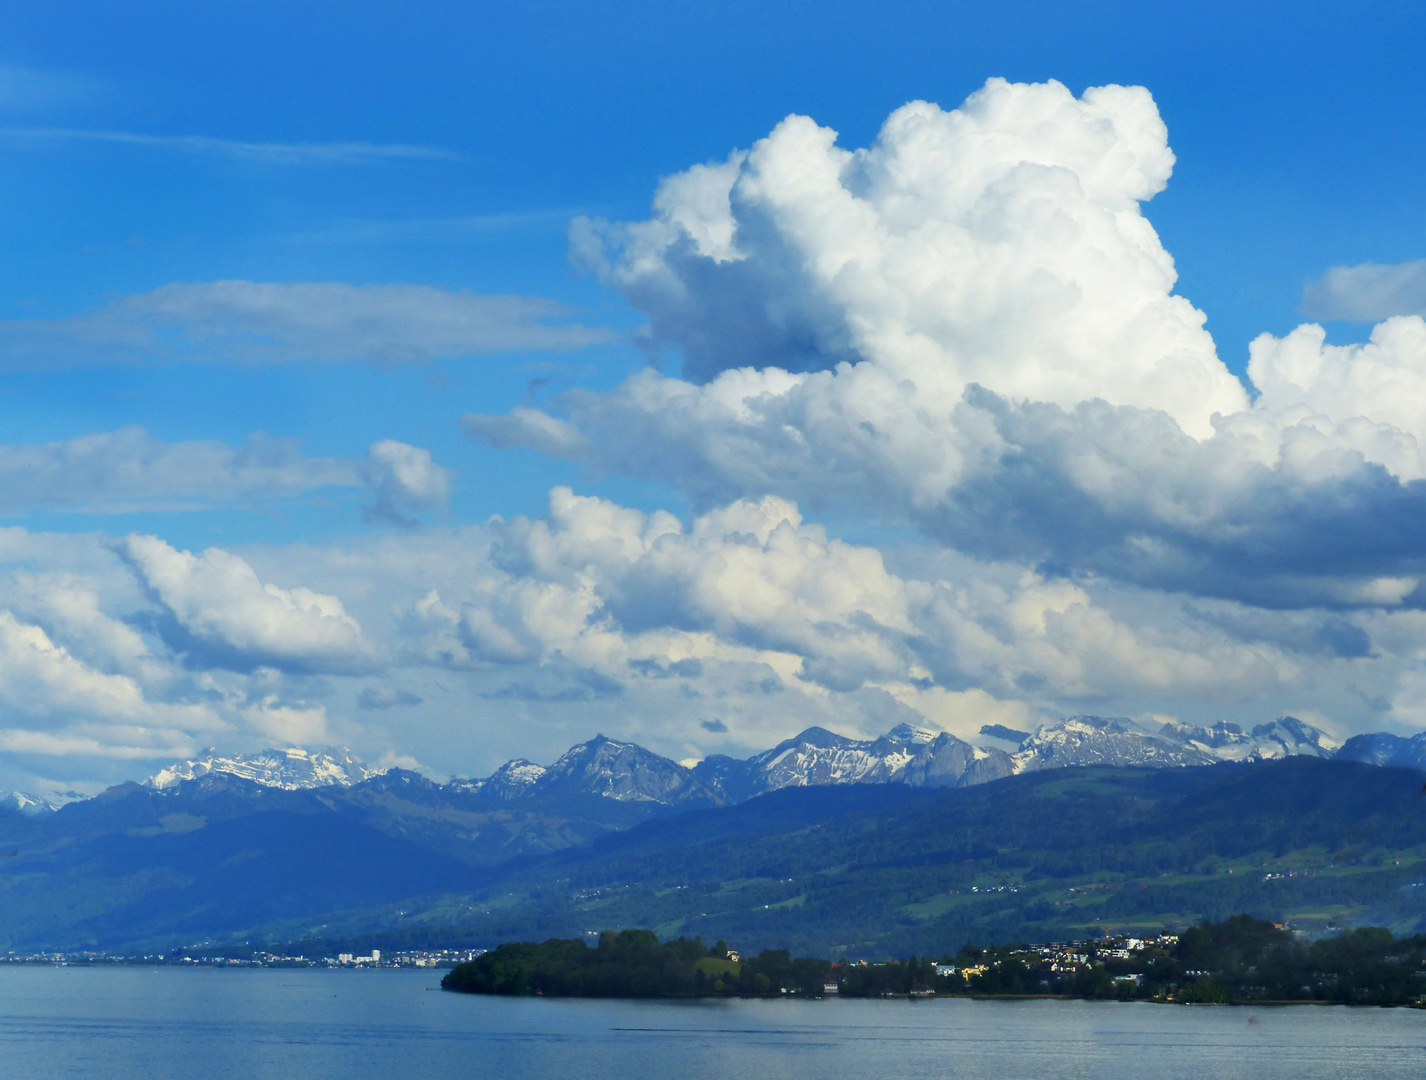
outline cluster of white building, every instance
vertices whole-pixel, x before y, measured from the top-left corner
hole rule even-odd
[[[16,963],[65,965],[134,964],[227,967],[274,967],[427,968],[450,967],[474,959],[487,950],[481,949],[447,950],[415,950],[386,953],[374,948],[369,954],[340,953],[335,956],[312,957],[261,951],[242,958],[220,955],[162,954],[124,955],[89,951],[18,953],[0,954],[0,963]]]
[[[373,949],[369,955],[355,955],[351,953],[338,953],[338,963],[344,966],[376,965],[380,965],[381,953],[380,949]]]
[[[1148,950],[1172,948],[1178,941],[1178,935],[1166,933],[1147,938],[1123,937],[1115,938],[1103,943],[1097,941],[1054,943],[1032,947],[1023,951],[1037,956],[1049,962],[1050,971],[1061,972],[1072,971],[1087,964],[1092,956],[1100,960],[1129,960]]]

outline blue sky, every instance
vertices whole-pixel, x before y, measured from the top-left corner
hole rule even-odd
[[[1259,495],[1196,493],[1171,513],[1147,495],[1133,514],[1074,470],[1088,419],[1052,447],[1015,443],[1035,482],[963,475],[933,497],[799,429],[816,467],[781,468],[792,444],[746,431],[734,450],[692,416],[674,433],[629,396],[654,342],[674,383],[686,348],[713,356],[697,384],[756,355],[772,368],[796,336],[776,319],[733,340],[746,285],[659,248],[660,272],[695,299],[682,309],[620,253],[630,234],[606,232],[599,258],[571,257],[570,223],[659,220],[650,204],[661,179],[755,146],[792,113],[837,131],[841,148],[870,147],[890,113],[916,99],[953,111],[987,82],[1145,86],[1177,160],[1163,192],[1132,195],[1179,273],[1172,291],[1201,310],[1225,371],[1246,380],[1250,340],[1321,322],[1328,347],[1366,343],[1376,323],[1426,311],[1426,207],[1419,178],[1426,172],[1426,14],[1403,4],[838,4],[58,3],[0,11],[0,414],[5,423],[0,512],[17,531],[0,609],[97,689],[92,700],[51,694],[56,672],[14,668],[18,690],[0,703],[0,784],[100,782],[196,745],[332,739],[461,772],[519,754],[542,758],[603,728],[680,756],[757,748],[814,720],[868,732],[901,718],[974,732],[976,718],[1033,721],[1071,710],[1256,723],[1292,708],[1337,732],[1426,724],[1415,602],[1416,451],[1344,427],[1358,414],[1415,438],[1414,418],[1392,410],[1414,382],[1383,387],[1380,371],[1426,369],[1408,332],[1377,355],[1330,354],[1359,374],[1303,384],[1294,344],[1266,359],[1253,420],[1298,447],[1308,412],[1339,426],[1311,429],[1357,463],[1285,475],[1286,450]],[[708,600],[709,583],[641,589],[646,574],[571,555],[558,575],[534,554],[528,529],[584,529],[546,516],[556,487],[643,515],[722,513],[735,500],[782,499],[832,540],[818,595],[838,593],[840,558],[876,557],[914,594],[947,592],[983,631],[1027,589],[1163,656],[1037,655],[1022,641],[1016,662],[974,659],[970,630],[929,629],[926,597],[875,615],[871,599],[826,612],[804,596],[768,622]],[[754,275],[773,308],[811,319],[813,369],[846,359],[898,367],[878,314],[844,289]],[[1185,393],[1108,368],[1073,391],[964,375],[997,395],[1065,410],[1102,397],[1117,409],[1158,408],[1201,441],[1211,412],[1237,412],[1231,387],[1175,412]],[[595,595],[580,648],[534,626],[533,594],[557,586]],[[208,610],[241,603],[230,562],[236,557],[276,608],[241,626]],[[1015,323],[973,329],[995,365],[955,371],[1011,371]],[[410,612],[438,591],[453,645],[418,639]],[[1210,643],[1236,649],[1224,687],[1183,673]],[[1304,289],[1336,267],[1387,266],[1386,285],[1355,272],[1304,305]],[[1001,447],[1014,423],[1049,431],[1059,416],[1021,414],[995,418]],[[796,226],[769,199],[760,219],[792,245]],[[899,638],[843,655],[866,624]],[[133,555],[130,534],[159,536],[168,553]],[[1193,455],[1166,435],[1135,457]],[[1322,686],[1303,675],[1325,654],[1340,666]],[[997,582],[1001,600],[969,599],[977,582]],[[797,620],[845,627],[812,641]],[[1162,678],[1104,675],[1163,663]],[[713,739],[697,721],[724,718],[730,732]],[[929,467],[916,447],[895,475]],[[757,699],[773,673],[793,689]]]
[[[1155,95],[1179,159],[1172,185],[1153,203],[1152,218],[1180,269],[1180,291],[1205,310],[1225,363],[1241,372],[1251,336],[1296,325],[1303,283],[1333,264],[1418,259],[1426,238],[1419,183],[1426,153],[1417,137],[1424,93],[1416,57],[1426,31],[1414,5],[1278,5],[909,4],[874,13],[860,5],[728,4],[697,11],[680,4],[59,4],[14,8],[3,14],[4,234],[10,254],[0,275],[0,311],[16,319],[68,316],[173,282],[225,280],[403,283],[559,298],[591,322],[628,330],[638,318],[597,283],[569,272],[564,229],[577,212],[628,220],[643,215],[656,178],[748,145],[793,111],[839,130],[846,145],[865,145],[892,108],[917,97],[952,105],[994,74],[1032,81],[1057,78],[1076,90],[1110,81],[1146,85]],[[118,370],[4,378],[11,438],[37,442],[138,422],[163,438],[242,438],[257,429],[299,436],[310,453],[353,453],[374,431],[442,448],[484,475],[456,497],[467,515],[537,510],[548,482],[580,475],[532,460],[516,468],[457,439],[452,417],[477,399],[491,409],[523,399],[532,378],[609,384],[643,357],[616,346],[571,356],[491,356],[404,373],[292,365],[280,370]],[[420,146],[432,156],[298,162],[222,149],[221,143]],[[211,527],[256,537],[247,521],[171,522],[193,544]],[[176,141],[146,145],[93,139],[100,132]],[[1361,338],[1360,326],[1332,326],[1335,341]]]

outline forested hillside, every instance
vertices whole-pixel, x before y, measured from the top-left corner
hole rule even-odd
[[[892,784],[788,788],[733,806],[674,812],[610,833],[613,820],[595,813],[626,804],[595,799],[521,811],[445,801],[428,785],[389,776],[347,789],[285,792],[231,777],[205,777],[163,794],[131,786],[39,819],[9,815],[0,821],[0,861],[0,939],[5,948],[128,949],[207,943],[342,943],[361,953],[371,948],[491,946],[504,941],[588,937],[608,928],[651,927],[662,937],[722,938],[746,950],[784,947],[807,957],[939,955],[969,942],[1041,941],[1185,926],[1242,912],[1308,927],[1379,924],[1414,934],[1426,918],[1426,805],[1419,772],[1295,756],[1281,761],[1171,769],[1102,767],[1034,772],[974,787],[931,789]]]
[[[440,926],[474,944],[581,934],[609,927],[650,926],[666,937],[724,938],[750,949],[784,946],[809,956],[939,954],[968,942],[1067,939],[1110,929],[1140,931],[1247,913],[1312,927],[1376,923],[1415,933],[1426,918],[1426,805],[1418,773],[1297,757],[1279,762],[1182,770],[1091,769],[1022,776],[977,788],[931,792],[889,788],[809,789],[773,793],[737,807],[683,814],[506,873],[496,887],[466,900],[466,911],[436,904],[408,923],[424,932]]]

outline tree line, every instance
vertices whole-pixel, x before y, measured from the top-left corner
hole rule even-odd
[[[709,948],[697,937],[662,942],[648,930],[604,931],[593,949],[580,939],[551,939],[542,943],[505,944],[453,969],[443,980],[442,988],[480,994],[647,998],[782,995],[819,996],[831,989],[847,997],[931,994],[991,996],[1051,995],[1081,998],[1181,1002],[1317,1001],[1367,1005],[1426,1005],[1426,935],[1398,939],[1386,928],[1361,928],[1314,940],[1300,940],[1279,925],[1242,914],[1215,923],[1206,921],[1184,932],[1172,946],[1148,947],[1123,957],[1107,942],[1079,942],[1056,950],[1014,946],[985,949],[968,945],[952,958],[913,957],[875,963],[833,963],[775,948],[738,961],[722,941]]]
[[[788,950],[771,949],[741,961],[730,960],[728,947],[721,941],[707,948],[699,938],[661,942],[652,931],[632,929],[602,932],[594,949],[579,939],[551,939],[542,943],[505,944],[451,970],[441,982],[444,989],[481,994],[653,998],[724,996],[764,996],[787,993],[813,996],[822,994],[831,964],[827,960],[792,957]]]
[[[952,976],[945,988],[955,992],[988,995],[1054,994],[1084,998],[1167,1001],[1189,1003],[1240,1003],[1274,1001],[1308,1001],[1363,1005],[1420,1005],[1426,1002],[1426,937],[1419,935],[1399,939],[1382,927],[1366,927],[1312,940],[1301,939],[1279,925],[1247,915],[1237,915],[1219,922],[1204,922],[1185,931],[1171,948],[1147,949],[1128,958],[1109,956],[1089,943],[1086,961],[1056,972],[1050,960],[1023,948],[984,950],[966,947],[957,960],[986,970],[968,979]]]

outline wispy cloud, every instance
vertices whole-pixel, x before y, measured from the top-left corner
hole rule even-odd
[[[363,520],[414,527],[425,513],[444,509],[455,472],[436,463],[427,449],[386,438],[373,443],[364,460],[304,456],[296,440],[256,433],[239,446],[212,439],[164,443],[136,425],[52,443],[0,444],[0,519],[16,519],[37,511],[98,515],[161,511],[169,513],[199,511],[226,504],[250,504],[302,496],[324,489],[367,489],[373,502],[362,510]]]
[[[171,284],[148,293],[122,298],[91,311],[64,319],[0,321],[0,370],[41,370],[183,361],[251,363],[364,360],[379,363],[419,362],[486,352],[574,349],[611,339],[613,331],[569,322],[569,309],[546,298],[450,292],[423,285],[352,285],[331,282],[269,283],[240,281]]]
[[[285,238],[302,243],[317,241],[352,243],[385,242],[462,242],[473,238],[554,227],[563,232],[570,220],[586,211],[573,207],[512,212],[398,220],[360,219],[338,219],[324,226]]]
[[[13,141],[44,142],[97,142],[218,156],[236,160],[296,166],[360,164],[389,160],[459,160],[461,155],[445,149],[412,144],[382,144],[363,142],[287,143],[246,141],[199,135],[166,136],[121,131],[43,127],[0,127],[0,138]]]
[[[339,459],[304,457],[294,440],[255,435],[240,447],[209,439],[170,443],[156,439],[137,426],[88,435],[65,441],[40,444],[0,444],[0,516],[12,517],[43,509],[98,513],[128,513],[158,504],[171,511],[201,509],[232,501],[290,497],[326,487],[358,487],[366,483],[363,464]],[[391,501],[403,493],[395,479],[383,479],[383,484],[370,483],[374,493]],[[420,452],[415,448],[394,444],[406,452]]]
[[[0,108],[19,109],[69,104],[96,96],[100,85],[90,77],[72,72],[39,70],[0,64]]]
[[[1375,322],[1399,315],[1426,315],[1426,258],[1398,264],[1365,264],[1332,267],[1319,279],[1308,283],[1303,292],[1302,310],[1308,317],[1359,322]]]

